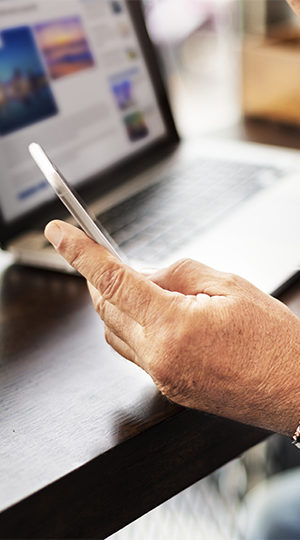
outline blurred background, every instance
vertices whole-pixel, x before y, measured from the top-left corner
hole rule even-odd
[[[258,128],[263,132],[263,125],[271,122],[274,130],[300,130],[300,23],[284,0],[144,0],[145,15],[149,33],[157,49],[166,85],[180,135],[184,138],[203,136],[234,137],[235,133],[247,135],[247,131]],[[203,480],[186,490],[112,536],[111,540],[136,539],[241,540],[245,538],[249,521],[246,502],[257,487],[277,473],[300,465],[300,453],[287,439],[276,434]]]
[[[233,125],[244,115],[250,118],[266,118],[273,121],[279,121],[298,126],[300,122],[300,99],[299,95],[300,79],[299,61],[300,26],[297,18],[284,0],[144,0],[145,12],[149,33],[157,48],[169,94],[179,131],[185,138],[223,129]]]
[[[242,20],[242,3],[236,0],[148,0],[145,5],[145,9],[149,32],[158,50],[172,106],[180,133],[185,137],[197,136],[212,130],[223,128],[237,121],[241,114],[240,93],[240,60]]]

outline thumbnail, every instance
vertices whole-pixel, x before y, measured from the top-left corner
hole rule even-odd
[[[133,61],[137,59],[139,55],[137,49],[136,49],[132,47],[128,47],[125,49],[125,53],[128,59],[128,60]]]
[[[81,20],[78,15],[38,24],[34,28],[37,41],[45,60],[50,75],[54,80],[89,68],[95,65],[94,60],[84,30]]]
[[[38,53],[30,28],[23,26],[0,31],[0,137],[46,118],[56,114],[58,110],[50,87],[49,82]]]
[[[123,118],[127,130],[128,136],[131,141],[136,141],[148,135],[149,131],[144,120],[142,113],[137,111]]]
[[[118,0],[110,0],[110,4],[112,12],[117,15],[123,12],[123,8],[122,3]]]
[[[111,89],[114,95],[117,104],[120,110],[124,110],[130,107],[136,103],[133,96],[133,87],[132,83],[130,79],[125,79],[120,81],[119,81],[112,84]]]

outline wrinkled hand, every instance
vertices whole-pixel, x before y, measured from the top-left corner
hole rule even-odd
[[[292,434],[299,421],[300,409],[300,386],[297,382],[300,375],[300,322],[282,303],[263,293],[241,277],[216,271],[198,262],[185,260],[176,263],[169,268],[159,271],[149,278],[135,271],[118,261],[103,248],[97,245],[79,230],[62,222],[55,221],[48,225],[45,232],[47,237],[72,266],[87,279],[95,308],[105,323],[106,340],[116,351],[148,372],[162,393],[177,403],[273,430]]]

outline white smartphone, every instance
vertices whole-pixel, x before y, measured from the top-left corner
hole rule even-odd
[[[108,249],[108,251],[119,259],[125,261],[125,256],[120,251],[108,234],[98,222],[92,217],[84,203],[80,202],[78,194],[74,190],[68,183],[40,145],[32,142],[29,146],[29,152],[37,165],[57,195],[82,229],[91,239]]]

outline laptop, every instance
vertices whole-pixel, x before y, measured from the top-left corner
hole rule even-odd
[[[155,52],[148,36],[140,3],[135,0],[34,0],[1,0],[0,5],[0,240],[2,249],[11,253],[18,262],[63,271],[71,271],[70,267],[47,243],[43,235],[43,227],[52,218],[66,218],[65,210],[53,193],[29,155],[28,144],[33,141],[39,142],[97,216],[110,235],[131,260],[140,260],[147,266],[165,266],[182,257],[190,257],[222,270],[240,274],[268,293],[276,294],[299,273],[300,189],[300,156],[298,151],[245,143],[202,139],[191,142],[180,142],[160,74]]]

